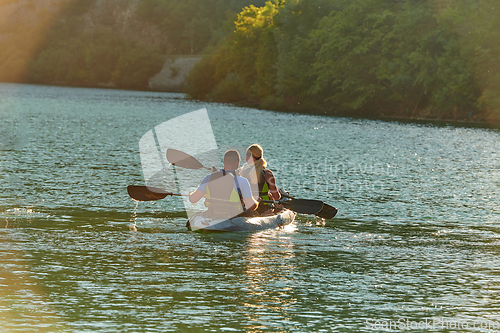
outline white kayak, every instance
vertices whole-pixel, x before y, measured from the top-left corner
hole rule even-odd
[[[215,219],[205,216],[204,217],[204,212],[197,213],[190,218],[187,224],[188,229],[195,231],[256,231],[280,227],[291,223],[295,220],[296,213],[290,210],[284,209],[277,214],[269,216],[247,217],[237,217],[229,219]]]

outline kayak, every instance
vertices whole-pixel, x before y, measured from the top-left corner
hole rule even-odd
[[[269,216],[247,217],[237,217],[229,219],[215,219],[205,216],[204,217],[204,212],[197,213],[190,218],[187,224],[188,229],[195,231],[256,231],[280,227],[291,223],[295,220],[296,213],[290,210],[284,209],[277,214]]]

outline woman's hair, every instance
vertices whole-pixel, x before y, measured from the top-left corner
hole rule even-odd
[[[254,144],[247,148],[246,152],[247,156],[250,154],[253,156],[254,160],[255,173],[257,177],[257,182],[254,182],[255,183],[257,183],[262,175],[262,170],[266,168],[267,167],[267,163],[263,156],[263,151],[262,147],[258,144]],[[254,176],[251,171],[250,173],[250,177],[253,183]]]

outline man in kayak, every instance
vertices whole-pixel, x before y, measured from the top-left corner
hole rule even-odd
[[[195,203],[205,197],[205,204],[208,208],[207,213],[211,216],[218,218],[231,218],[245,211],[245,208],[250,211],[256,210],[259,204],[253,197],[249,182],[245,178],[236,175],[235,170],[239,168],[240,156],[236,150],[229,150],[225,153],[223,162],[224,168],[207,176],[196,190],[190,193],[189,197],[190,203]]]
[[[263,155],[263,148],[258,144],[252,144],[246,151],[246,165],[242,167],[241,175],[248,180],[251,185],[254,197],[260,198],[263,200],[279,200],[281,196],[276,185],[276,181],[273,172],[267,168],[267,163]],[[261,214],[270,214],[271,206],[268,204],[260,203],[257,211]],[[282,208],[281,206],[276,208]]]

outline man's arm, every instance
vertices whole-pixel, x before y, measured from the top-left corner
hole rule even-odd
[[[209,183],[210,175],[209,175],[205,177],[200,185],[196,190],[189,193],[189,201],[192,203],[196,203],[202,199],[205,195],[208,181]]]
[[[202,199],[205,195],[206,194],[198,189],[190,193],[189,196],[189,201],[192,203],[196,203]]]

